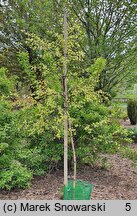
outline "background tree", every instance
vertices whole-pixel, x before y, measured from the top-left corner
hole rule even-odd
[[[67,6],[69,13],[68,21],[70,26],[76,28],[75,34],[79,35],[76,40],[79,45],[79,50],[85,53],[85,61],[81,64],[79,62],[79,68],[83,67],[86,68],[93,63],[95,58],[102,57],[107,60],[106,67],[101,73],[99,82],[95,89],[102,89],[103,91],[110,92],[114,90],[119,83],[132,79],[133,78],[136,65],[135,51],[136,53],[136,32],[137,6],[136,1],[130,1],[126,0],[122,1],[105,0],[92,0],[84,1],[78,0],[74,1],[68,0]],[[1,31],[2,53],[5,57],[5,61],[12,59],[12,61],[8,61],[9,67],[14,67],[14,74],[18,69],[14,66],[17,65],[16,58],[16,52],[20,49],[28,51],[30,63],[34,64],[35,59],[39,59],[39,51],[33,53],[29,45],[24,43],[27,36],[26,36],[25,32],[34,33],[43,38],[45,37],[48,41],[52,42],[56,40],[56,34],[61,34],[61,29],[63,5],[63,1],[48,1],[36,0],[32,1],[26,0],[21,1],[17,0],[13,0],[11,1],[4,1],[1,4]],[[41,75],[39,69],[37,69],[37,76]],[[70,67],[76,68],[75,67],[73,62]],[[80,75],[88,76],[88,73],[85,73]],[[31,87],[31,90],[34,91],[35,87]],[[74,48],[75,51],[78,51]]]
[[[132,78],[132,72],[136,64],[136,59],[134,62],[135,54],[134,56],[136,35],[137,30],[136,26],[137,12],[137,5],[135,1],[130,1],[126,0],[122,1],[105,0],[93,0],[83,1],[79,0],[73,1],[69,0],[69,4],[77,19],[81,24],[83,28],[83,33],[85,33],[85,40],[83,44],[81,44],[86,55],[86,59],[87,65],[92,63],[94,59],[101,56],[107,60],[106,67],[101,73],[98,85],[97,84],[96,89],[101,89],[104,91],[110,92],[118,83],[120,83],[127,77]]]
[[[21,70],[18,65],[17,58],[17,52],[22,50],[23,51],[27,51],[29,55],[29,63],[32,65],[39,61],[39,55],[40,47],[37,51],[32,50],[30,46],[26,42],[26,38],[29,36],[25,33],[35,33],[42,38],[46,38],[48,40],[53,41],[55,36],[53,35],[56,31],[57,25],[53,24],[58,22],[56,22],[57,16],[55,16],[54,3],[50,1],[30,1],[22,0],[24,1],[13,0],[11,1],[3,1],[0,8],[1,10],[1,45],[2,49],[1,50],[1,54],[3,58],[1,65],[9,68],[10,72],[18,75],[19,81],[24,82],[24,79],[22,79]],[[36,66],[36,74],[38,78],[42,75],[40,71]],[[30,88],[33,93],[35,90],[35,86],[31,86]]]

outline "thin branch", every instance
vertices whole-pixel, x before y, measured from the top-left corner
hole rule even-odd
[[[73,183],[73,187],[75,188],[76,180],[76,154],[74,142],[72,130],[72,127],[70,119],[68,119],[69,124],[69,128],[71,141],[72,148],[73,154],[74,170],[73,181],[74,179]]]

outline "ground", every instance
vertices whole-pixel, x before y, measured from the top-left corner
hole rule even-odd
[[[96,167],[85,166],[78,170],[77,174],[77,178],[87,181],[94,185],[93,191],[91,195],[91,199],[96,200],[111,200],[115,199],[120,200],[132,200],[137,199],[137,166],[135,166],[131,160],[123,158],[118,154],[113,155],[104,155],[108,160],[109,165],[108,169],[102,169],[96,166]],[[39,200],[55,200],[60,199],[60,191],[63,184],[63,172],[59,170],[55,172],[41,177],[35,177],[32,181],[30,188],[25,190],[17,189],[8,192],[4,190],[0,191],[0,200],[7,199],[14,200],[18,199]],[[130,127],[128,121],[122,124],[126,127]],[[133,144],[133,148],[137,148],[137,144]]]
[[[135,125],[131,125],[130,120],[128,119],[124,120],[122,120],[120,121],[121,125],[122,125],[126,128],[137,128],[137,124]]]
[[[135,167],[133,166],[133,162],[127,159],[121,157],[117,154],[113,155],[105,155],[108,159],[110,166],[106,171],[98,167],[93,167],[85,166],[80,170],[78,170],[78,175],[76,176],[80,179],[90,182],[94,185],[93,191],[91,195],[91,199],[96,200],[111,200],[115,199],[132,200],[137,199],[137,166]],[[15,190],[9,192],[5,191],[0,191],[0,200],[7,199],[14,200],[18,199],[39,200],[55,200],[60,199],[60,189],[63,184],[63,172],[59,170],[54,173],[49,174],[41,177],[35,177],[33,180],[30,188],[25,190],[19,190],[15,189]],[[137,148],[137,145],[134,147]]]

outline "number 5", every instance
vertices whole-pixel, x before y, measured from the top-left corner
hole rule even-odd
[[[125,209],[126,211],[130,211],[131,209],[131,203],[126,203],[126,208]]]

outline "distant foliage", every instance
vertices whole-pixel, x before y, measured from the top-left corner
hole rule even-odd
[[[7,74],[8,76],[8,72],[6,68],[2,67],[1,69],[0,67],[0,96],[5,95],[9,95],[13,89],[14,84],[13,86],[13,80],[9,79],[8,80]]]
[[[135,99],[130,99],[129,101],[128,99],[127,110],[128,116],[132,125],[136,125],[137,123],[137,100]]]

